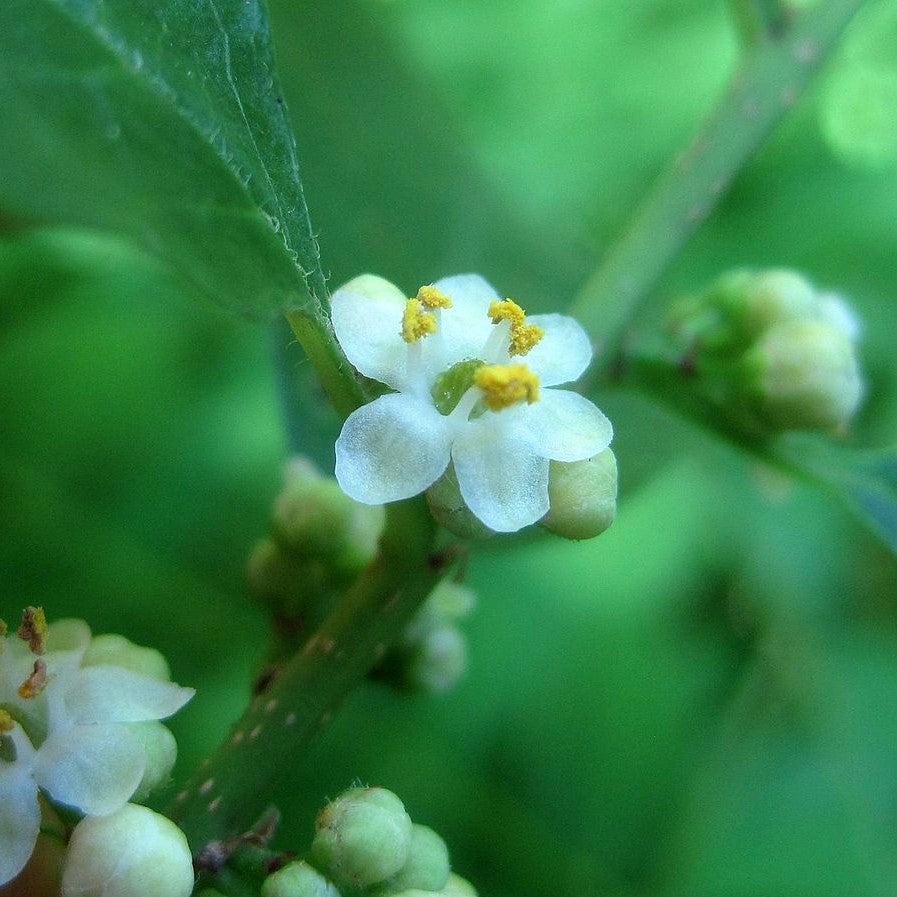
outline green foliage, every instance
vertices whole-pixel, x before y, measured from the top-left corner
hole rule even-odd
[[[5,171],[16,175],[0,178],[0,199],[7,213],[33,220],[89,225],[124,235],[177,270],[206,295],[230,308],[261,314],[290,306],[319,311],[327,300],[317,245],[307,216],[294,140],[274,72],[267,18],[259,1],[229,0],[110,3],[76,0],[11,0],[0,10],[0,131]]]

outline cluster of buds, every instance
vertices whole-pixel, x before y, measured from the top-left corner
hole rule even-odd
[[[160,722],[180,709],[194,693],[171,682],[167,661],[157,651],[139,646],[118,635],[93,636],[86,622],[70,619],[47,624],[42,608],[28,607],[16,632],[0,639],[0,886],[11,895],[61,894],[66,897],[187,897],[193,890],[193,865],[184,835],[169,820],[137,804],[168,781],[178,748],[171,732]],[[50,837],[60,848],[49,852],[41,841]],[[72,829],[66,822],[79,819]]]
[[[360,504],[344,494],[335,479],[321,475],[306,459],[294,458],[286,464],[284,485],[274,504],[270,536],[258,543],[249,561],[248,581],[251,592],[271,608],[286,651],[295,650],[320,624],[375,553],[384,520],[384,507]],[[439,584],[397,643],[383,659],[372,675],[398,687],[439,693],[453,686],[466,669],[466,641],[458,623],[470,614],[475,604],[474,592],[458,583],[445,581]]]
[[[430,828],[413,823],[400,799],[390,791],[380,788],[354,788],[345,792],[321,811],[316,821],[316,831],[308,859],[291,862],[269,876],[262,885],[260,897],[340,897],[345,894],[362,894],[377,897],[476,897],[476,892],[468,882],[451,872],[448,850],[442,838]]]
[[[267,604],[286,631],[302,635],[320,623],[336,599],[374,557],[384,521],[384,508],[361,504],[346,496],[333,478],[323,476],[307,459],[296,457],[285,465],[283,486],[275,502],[269,536],[257,544],[250,558],[248,569],[248,587],[256,598]]]
[[[860,326],[855,314],[841,297],[817,291],[801,274],[786,270],[736,270],[721,277],[701,294],[679,302],[672,310],[667,321],[682,354],[682,367],[699,378],[704,395],[728,414],[740,426],[759,433],[792,430],[833,430],[845,428],[858,408],[865,389],[857,355]]]

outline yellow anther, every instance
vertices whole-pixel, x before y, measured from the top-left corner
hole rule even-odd
[[[491,302],[488,310],[488,314],[494,324],[507,320],[511,323],[512,329],[523,324],[525,320],[525,311],[513,299],[504,299],[502,300],[495,300]]]
[[[423,305],[419,299],[409,299],[406,304],[402,320],[401,337],[407,343],[414,343],[423,337],[436,331],[436,319],[434,314],[423,311]]]
[[[43,691],[47,683],[46,664],[39,659],[34,662],[32,672],[19,687],[17,692],[20,698],[25,699],[33,699],[39,696]]]
[[[539,379],[526,365],[515,364],[513,365],[484,365],[475,371],[473,382],[483,393],[482,401],[491,411],[500,411],[524,400],[531,405],[539,398]]]
[[[534,346],[540,342],[544,335],[544,330],[537,325],[531,324],[522,324],[516,327],[513,327],[511,332],[510,351],[510,355],[526,355]]]
[[[425,306],[430,309],[446,309],[452,307],[452,301],[449,297],[434,286],[430,285],[426,285],[420,287],[416,298]]]
[[[16,724],[15,721],[7,711],[0,708],[0,734],[9,732],[14,729]]]
[[[544,336],[544,330],[537,325],[526,323],[526,317],[524,309],[511,299],[494,300],[489,306],[488,313],[493,323],[497,324],[505,320],[509,321],[511,326],[509,351],[511,355],[526,355]]]
[[[40,655],[46,651],[46,640],[48,629],[45,614],[42,608],[30,606],[23,611],[22,623],[17,631],[18,637],[27,642],[32,653]]]

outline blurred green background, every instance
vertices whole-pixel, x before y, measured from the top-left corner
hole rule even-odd
[[[414,817],[446,835],[456,868],[490,897],[554,897],[563,893],[627,897],[855,897],[897,893],[897,561],[835,503],[758,467],[634,396],[611,392],[599,399],[616,424],[623,493],[617,524],[596,542],[575,546],[547,536],[504,541],[474,554],[469,579],[481,601],[469,625],[470,674],[448,697],[408,699],[372,683],[357,690],[305,762],[285,769],[278,797],[285,816],[279,844],[303,848],[317,807],[355,779],[396,789]],[[179,780],[214,747],[242,708],[266,643],[266,620],[242,591],[243,566],[252,542],[263,533],[288,447],[279,401],[276,357],[308,388],[295,440],[327,468],[336,426],[301,357],[281,331],[231,317],[191,295],[160,266],[108,237],[62,230],[23,232],[7,223],[0,246],[0,565],[3,571],[2,616],[29,602],[164,650],[180,682],[197,686],[200,694],[173,723],[180,745]],[[271,0],[281,79],[299,140],[307,198],[333,284],[370,269],[411,288],[447,273],[476,269],[535,311],[564,307],[636,203],[718,97],[740,53],[728,4],[709,0]],[[824,77],[743,174],[676,263],[657,293],[661,301],[739,264],[792,266],[852,298],[866,323],[863,353],[871,388],[855,437],[866,445],[888,444],[897,430],[897,102],[897,2],[870,2]]]

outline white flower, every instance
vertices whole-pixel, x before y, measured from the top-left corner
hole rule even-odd
[[[0,708],[0,760],[0,887],[15,877],[26,864],[34,848],[40,823],[39,789],[53,800],[91,816],[107,815],[124,806],[142,780],[146,760],[142,744],[123,724],[163,719],[178,711],[192,696],[194,691],[111,665],[82,666],[81,661],[90,644],[91,632],[84,622],[71,620],[44,627],[36,652],[16,636],[0,640]]]
[[[346,494],[362,503],[379,504],[404,499],[422,492],[442,476],[452,461],[465,504],[493,531],[513,532],[538,521],[549,509],[549,460],[573,462],[594,456],[611,444],[612,424],[591,402],[575,392],[549,388],[576,380],[591,362],[592,348],[585,332],[573,318],[555,314],[526,317],[517,303],[503,299],[479,274],[449,277],[424,288],[409,301],[398,288],[379,277],[362,275],[335,292],[332,302],[332,323],[343,351],[359,372],[396,390],[360,408],[347,418],[336,445],[336,477]]]

